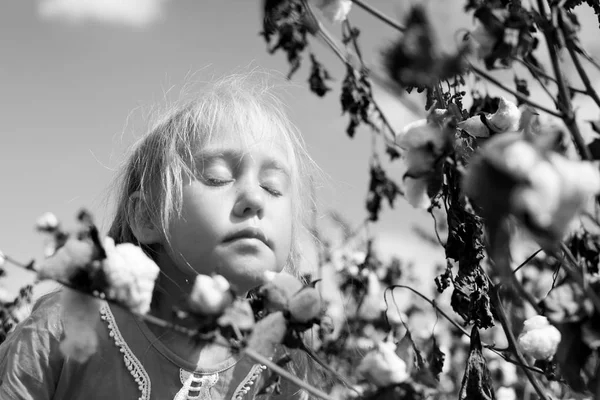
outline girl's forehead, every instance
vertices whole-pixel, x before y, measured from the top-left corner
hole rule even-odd
[[[285,133],[274,129],[256,130],[250,129],[222,127],[211,133],[207,141],[200,146],[199,153],[209,153],[216,154],[220,152],[227,153],[249,154],[254,153],[263,153],[287,163],[291,163],[293,159],[293,150],[289,138]]]

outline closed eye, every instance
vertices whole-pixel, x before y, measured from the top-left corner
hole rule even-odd
[[[204,177],[203,180],[210,186],[223,186],[233,181],[229,179],[223,179],[208,177]]]
[[[280,191],[272,187],[264,185],[260,186],[271,195],[275,197],[279,197],[283,195],[284,194]]]

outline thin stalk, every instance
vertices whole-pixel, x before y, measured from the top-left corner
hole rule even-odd
[[[50,279],[64,286],[83,294],[108,302],[126,310],[142,320],[149,323],[163,328],[172,330],[194,339],[198,340],[202,340],[202,336],[196,330],[172,323],[157,317],[150,315],[137,313],[125,307],[121,304],[105,297],[105,296],[90,293],[81,291],[69,284],[58,279]],[[325,400],[334,400],[330,396],[301,380],[250,348],[243,348],[242,352],[255,361],[266,366],[285,379],[297,385],[313,395]],[[233,346],[224,340],[218,340],[218,338],[208,338],[205,340],[218,345],[234,348]],[[10,261],[18,267],[27,268],[23,264],[16,262],[11,258]],[[9,261],[9,256],[5,258]]]
[[[569,130],[580,155],[583,159],[588,160],[592,158],[589,150],[585,143],[575,119],[573,108],[570,98],[570,94],[563,75],[559,61],[557,51],[553,43],[553,40],[550,34],[546,29],[542,29],[549,53],[555,77],[557,81],[559,93],[558,103],[559,109],[563,114],[562,118]],[[537,0],[539,11],[542,17],[546,18],[547,12],[544,0]],[[558,26],[553,26],[554,29],[558,29]]]
[[[470,337],[470,333],[465,330],[464,328],[459,325],[445,313],[442,309],[438,307],[435,301],[428,298],[416,290],[408,286],[402,285],[396,285],[389,287],[385,290],[392,290],[395,288],[403,288],[408,289],[422,298],[426,301],[433,307],[452,324],[464,334],[468,337]],[[502,353],[503,352],[509,349],[499,349],[492,345],[482,342],[482,346],[487,349],[493,352],[508,362],[519,366],[522,368],[527,369],[533,372],[538,373],[543,375],[544,373],[541,369],[527,365],[526,363],[517,361],[510,358]],[[387,299],[384,293],[384,298],[387,306]]]
[[[388,17],[380,11],[376,9],[372,6],[366,3],[361,0],[350,0],[355,4],[372,15],[388,25],[401,32],[404,32],[406,29],[406,27]]]
[[[511,352],[515,355],[521,366],[528,379],[538,395],[543,400],[551,400],[546,394],[538,379],[529,368],[523,368],[524,365],[527,365],[526,361],[518,346],[517,341],[511,329],[510,323],[499,297],[497,288],[495,285],[490,292],[490,299],[495,308],[497,316],[506,335]]]
[[[287,371],[278,365],[254,350],[250,348],[244,348],[242,352],[254,361],[264,365],[285,379],[295,384],[315,396],[324,400],[335,400],[327,394],[309,385],[297,377],[292,375]]]
[[[319,37],[323,40],[344,64],[351,68],[356,72],[355,66],[350,62],[336,43],[334,39],[320,22],[314,13],[312,6],[305,0],[303,2],[306,10],[310,13],[312,18],[317,21]],[[372,104],[382,120],[387,129],[388,130],[384,130],[384,138],[388,143],[390,145],[395,145],[396,134],[394,129],[391,125],[372,95],[371,94],[370,99]],[[364,64],[362,68],[366,68]],[[386,137],[385,133],[389,133]]]
[[[563,115],[555,111],[538,104],[531,100],[526,96],[511,89],[489,74],[473,65],[471,65],[471,70],[478,75],[521,100],[521,101],[549,114],[559,118],[563,118]]]
[[[577,54],[574,49],[572,39],[567,39],[567,48],[572,59],[575,67],[586,89],[586,93],[593,99],[596,104],[600,107],[600,98],[595,90],[592,86],[591,82],[587,73],[583,67],[579,58]]]
[[[557,84],[557,80],[543,71],[543,70],[524,60],[517,57],[513,57],[512,59],[520,63],[527,68],[533,77],[538,76],[551,81]],[[586,90],[569,86],[568,87],[571,92],[582,94],[588,94]]]

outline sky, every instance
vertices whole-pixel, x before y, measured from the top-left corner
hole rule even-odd
[[[289,70],[284,53],[269,55],[260,33],[262,1],[235,0],[0,0],[0,180],[3,189],[0,198],[0,251],[23,262],[42,258],[43,238],[33,230],[36,219],[46,211],[55,213],[67,229],[75,227],[74,215],[83,206],[92,211],[99,225],[105,229],[111,218],[110,196],[112,181],[128,146],[146,130],[149,118],[190,84],[247,68],[260,68],[281,76]],[[333,209],[347,218],[352,225],[359,225],[366,216],[364,204],[367,191],[371,136],[368,129],[360,128],[353,140],[345,136],[347,117],[341,115],[338,88],[343,78],[344,67],[320,42],[312,40],[311,48],[334,76],[334,90],[324,98],[318,98],[308,90],[309,63],[305,63],[289,84],[285,99],[290,116],[303,134],[310,153],[327,177],[318,190],[321,214]],[[413,209],[400,198],[392,211],[385,205],[380,221],[372,229],[381,252],[429,265],[443,259],[443,250],[424,243],[412,230],[415,224],[431,232],[433,224],[430,216],[423,211]],[[457,0],[431,0],[426,3],[443,48],[453,49],[456,31],[472,26],[472,19],[461,12],[462,2]],[[397,36],[395,32],[355,6],[350,15],[352,23],[363,30],[360,38],[367,63],[376,67],[381,49]],[[397,130],[416,118],[383,88],[375,87],[376,98]],[[372,0],[371,4],[391,16],[401,19],[408,7],[404,1]],[[12,291],[27,278],[27,274],[9,269],[12,279],[0,281]],[[401,181],[402,166],[396,162],[387,168],[394,180]],[[339,38],[340,25],[324,24]],[[596,23],[588,11],[584,22]]]

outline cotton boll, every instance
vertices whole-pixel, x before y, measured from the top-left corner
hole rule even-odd
[[[97,351],[98,340],[95,328],[97,322],[100,304],[99,300],[92,297],[67,288],[63,288],[60,295],[60,300],[62,308],[62,317],[65,337],[60,344],[60,351],[67,357],[81,363],[84,362]]]
[[[519,335],[518,342],[524,353],[529,355],[538,360],[550,360],[554,355],[561,340],[561,334],[559,330],[548,322],[546,317],[537,315],[525,321],[522,333]]]
[[[46,259],[39,265],[38,272],[39,279],[51,279],[65,282],[69,282],[76,272],[87,267],[92,261],[96,254],[96,250],[92,242],[86,241],[82,241],[71,237],[54,255]]]
[[[500,97],[497,111],[489,117],[488,123],[493,130],[498,133],[518,131],[521,117],[521,110],[512,102],[503,97]]]
[[[365,379],[379,387],[385,387],[396,384],[400,384],[410,377],[407,371],[406,363],[395,353],[396,345],[390,342],[379,342],[374,350],[367,353],[359,365],[358,371]]]
[[[427,179],[423,178],[412,178],[408,177],[404,179],[404,193],[405,197],[409,204],[416,208],[422,209],[426,209],[431,206],[431,200],[428,194],[428,189],[429,183]]]
[[[198,274],[195,280],[193,288],[189,298],[189,304],[190,310],[196,313],[206,315],[219,315],[232,303],[233,299],[228,281],[223,277],[219,275],[213,277],[201,274]]]
[[[517,397],[515,391],[512,387],[499,387],[496,393],[496,400],[517,400]]]
[[[59,224],[58,218],[54,214],[50,212],[46,212],[37,219],[36,224],[36,228],[41,231],[51,231],[57,228]]]
[[[323,14],[329,21],[334,22],[340,22],[345,20],[351,9],[352,5],[352,0],[313,0],[315,5]]]
[[[159,266],[143,252],[141,248],[130,243],[115,245],[113,238],[105,238],[104,243],[106,258],[102,264],[108,285],[106,292],[107,298],[117,301],[134,312],[144,314],[149,311],[155,283],[159,273]]]

